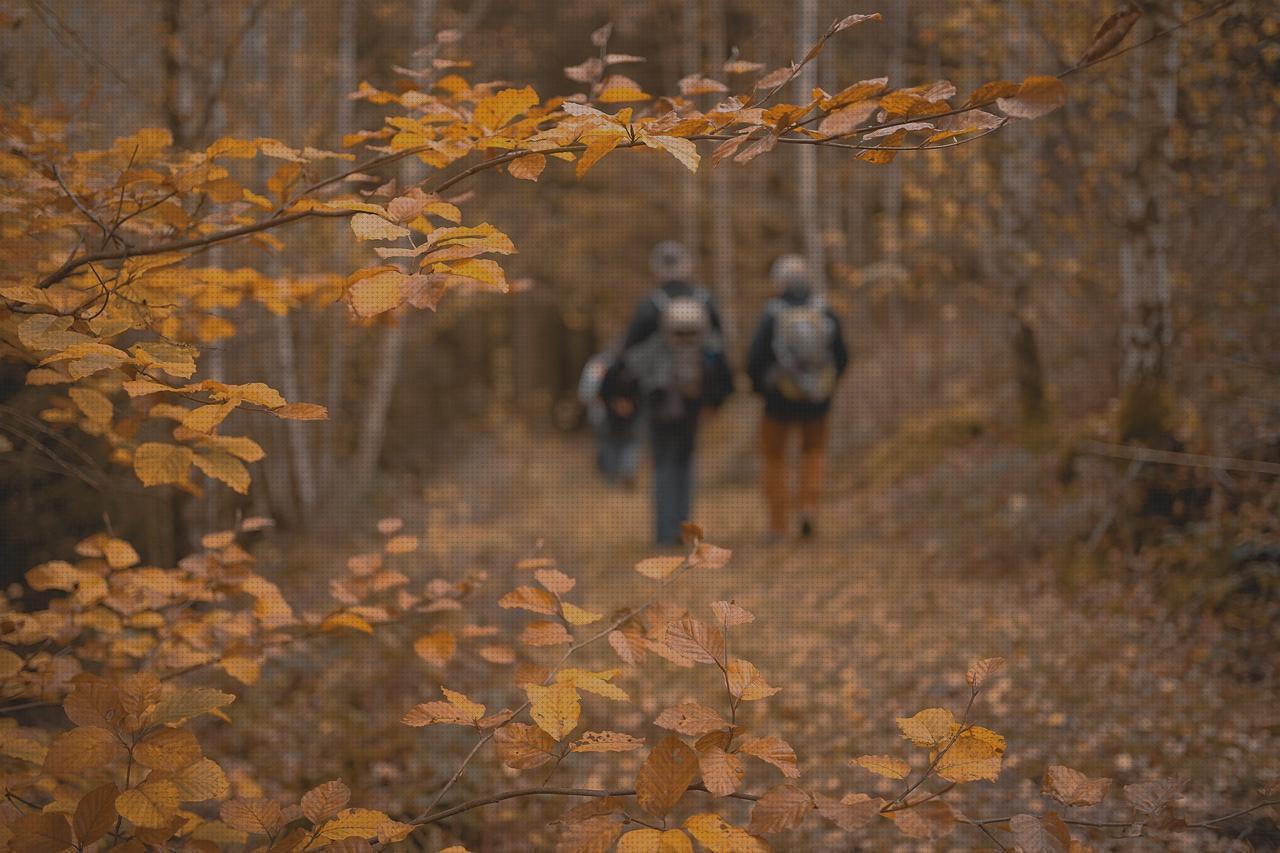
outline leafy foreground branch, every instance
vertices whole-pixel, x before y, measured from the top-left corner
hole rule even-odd
[[[586,799],[556,818],[559,852],[655,850],[765,851],[771,834],[800,829],[864,833],[890,830],[911,839],[936,840],[967,830],[998,849],[1078,851],[1115,838],[1209,832],[1280,803],[1273,789],[1255,804],[1216,817],[1194,818],[1178,808],[1185,782],[1157,780],[1124,786],[1123,802],[1097,818],[1082,811],[1104,804],[1112,782],[1057,765],[1048,766],[1041,788],[1050,808],[1006,817],[975,817],[959,798],[970,785],[998,780],[1004,768],[1005,737],[973,721],[984,688],[1003,675],[1000,658],[977,661],[967,671],[968,699],[958,717],[938,706],[895,721],[917,759],[885,754],[850,757],[854,790],[839,796],[804,786],[800,758],[786,739],[739,723],[742,703],[764,702],[779,692],[753,663],[730,651],[729,636],[748,630],[756,617],[733,601],[711,601],[707,621],[667,599],[674,583],[689,573],[721,570],[732,557],[690,525],[687,554],[642,560],[635,570],[657,585],[638,604],[609,619],[573,603],[576,581],[545,556],[522,560],[514,571],[530,579],[497,598],[498,606],[532,616],[509,640],[494,630],[454,633],[447,615],[479,609],[483,577],[428,581],[420,593],[397,562],[411,559],[421,545],[394,517],[381,521],[382,548],[349,558],[346,574],[329,585],[336,606],[328,613],[297,615],[236,539],[265,525],[259,518],[204,538],[205,549],[170,569],[144,567],[129,543],[103,534],[78,545],[79,563],[49,562],[27,573],[28,587],[53,599],[25,609],[26,595],[8,601],[0,620],[0,685],[10,715],[0,729],[0,769],[5,772],[5,802],[0,805],[0,838],[19,851],[159,848],[360,851],[454,828],[451,819],[500,802],[547,797]],[[522,697],[514,708],[494,712],[461,692],[442,687],[443,698],[410,707],[401,722],[412,727],[460,726],[476,732],[477,740],[416,817],[402,821],[372,807],[350,807],[351,789],[334,779],[299,798],[245,794],[204,749],[195,720],[234,713],[235,693],[190,681],[215,670],[250,689],[271,657],[301,653],[330,634],[389,632],[410,621],[434,623],[411,644],[418,657],[453,680],[464,677],[457,664],[471,658],[513,667],[509,689],[486,678],[475,687],[497,697]],[[667,676],[654,670],[705,668],[714,674],[710,695],[672,705],[633,731],[587,730],[587,697],[629,704],[635,691],[656,693]],[[551,767],[541,783],[495,790],[453,805],[439,804],[478,760],[520,774]],[[559,769],[635,781],[615,788],[550,784],[550,775]],[[605,639],[618,665],[607,668],[568,665]],[[22,723],[32,704],[61,704],[72,728],[53,727],[47,715]],[[901,784],[892,800],[855,790],[867,774]]]
[[[0,355],[24,364],[27,384],[67,388],[39,416],[59,429],[76,428],[103,441],[112,462],[132,468],[144,486],[171,486],[199,495],[204,477],[246,494],[263,449],[252,438],[223,431],[233,413],[248,411],[291,420],[325,420],[325,406],[291,400],[259,380],[237,384],[196,378],[203,350],[235,338],[238,306],[255,301],[277,315],[345,302],[357,323],[382,318],[405,306],[433,310],[450,291],[507,291],[507,276],[499,260],[517,251],[512,240],[488,222],[464,224],[463,200],[446,194],[482,172],[504,172],[515,180],[536,181],[555,160],[571,163],[578,178],[615,152],[648,150],[696,171],[707,161],[746,164],[790,144],[845,150],[870,165],[890,164],[899,153],[954,147],[1056,111],[1068,101],[1064,78],[1132,50],[1118,47],[1142,16],[1131,11],[1105,22],[1077,64],[1058,73],[986,82],[963,98],[947,79],[907,86],[880,76],[830,91],[799,92],[795,104],[780,99],[833,37],[875,26],[880,14],[854,14],[834,21],[799,61],[771,70],[736,57],[718,69],[723,80],[695,73],[679,82],[679,92],[656,98],[619,70],[640,58],[610,51],[611,28],[592,34],[594,55],[564,71],[584,91],[543,101],[532,88],[470,82],[451,70],[466,64],[461,58],[410,71],[389,91],[363,84],[352,96],[386,110],[382,126],[348,135],[341,144],[362,154],[292,146],[278,139],[223,137],[201,150],[175,151],[170,131],[146,127],[101,150],[75,150],[73,129],[23,106],[0,108],[0,187],[6,200],[0,221],[7,238],[0,252]],[[317,275],[268,274],[209,262],[211,248],[246,242],[269,253],[287,249],[284,238],[312,221],[345,219],[355,240],[369,246],[358,268]],[[414,185],[383,184],[373,173],[409,157],[428,167],[428,177]],[[1215,14],[1228,4],[1219,3],[1165,29],[1155,29],[1135,48]],[[26,430],[5,430],[37,454],[47,451]],[[350,161],[332,175],[329,162]]]

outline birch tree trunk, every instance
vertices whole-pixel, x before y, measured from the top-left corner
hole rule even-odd
[[[1149,443],[1167,441],[1171,423],[1173,404],[1167,381],[1169,352],[1173,342],[1171,273],[1168,254],[1168,194],[1172,178],[1172,142],[1170,133],[1177,116],[1180,49],[1178,33],[1172,34],[1163,50],[1153,49],[1131,64],[1132,76],[1128,92],[1129,130],[1124,207],[1126,233],[1119,252],[1122,315],[1121,344],[1122,351],[1120,432],[1122,440],[1136,439]],[[1180,14],[1180,4],[1175,4],[1173,15]]]
[[[391,318],[391,324],[382,330],[372,387],[363,405],[363,416],[353,462],[353,495],[363,494],[373,481],[385,439],[387,418],[400,370],[409,317],[405,309],[398,309]],[[437,0],[419,0],[414,7],[413,29],[416,45],[423,46],[434,40],[432,27]],[[402,162],[399,185],[403,189],[415,182],[420,175],[415,162],[408,158]]]
[[[740,336],[736,286],[732,192],[732,173],[726,163],[710,171],[710,242],[711,260],[710,283],[718,303],[727,351],[733,353]],[[723,0],[706,0],[707,51],[711,67],[707,70],[713,76],[719,76],[723,62],[729,57],[725,37],[726,25]]]
[[[1036,163],[1040,155],[1039,138],[1024,129],[1017,139],[1000,139],[997,170],[1000,189],[998,206],[991,219],[997,231],[985,242],[984,265],[987,277],[1002,284],[1008,295],[1008,330],[1017,389],[1020,420],[1028,426],[1043,422],[1047,414],[1042,363],[1029,305],[1032,281],[1031,260],[1033,256],[1028,236],[1035,214]],[[1006,18],[1009,23],[1009,35],[1002,61],[1003,79],[1020,79],[1029,69],[1027,43],[1029,30],[1024,9],[1018,0],[1006,0]]]
[[[681,239],[695,258],[701,258],[701,183],[686,173],[678,177],[681,201],[679,207],[678,217],[680,224]],[[702,72],[701,14],[700,0],[682,0],[681,43],[681,75],[686,76]]]
[[[339,302],[329,309],[330,322],[329,326],[325,397],[329,418],[322,423],[320,456],[321,478],[327,492],[332,493],[336,488],[337,461],[339,454],[335,425],[343,415],[343,394],[346,360],[347,311]],[[358,0],[338,0],[337,65],[335,101],[336,105],[335,128],[339,143],[343,136],[354,131],[354,102],[347,96],[358,87],[356,30]],[[335,268],[344,272],[350,268],[349,239],[337,239],[333,247]]]
[[[805,257],[808,261],[815,290],[826,291],[826,269],[819,204],[817,173],[817,147],[810,145],[796,146],[796,220],[801,232],[801,243]],[[796,0],[795,10],[796,16],[796,57],[803,57],[818,38],[818,0]],[[807,103],[818,79],[818,64],[823,58],[819,56],[803,68],[797,79],[797,103]]]

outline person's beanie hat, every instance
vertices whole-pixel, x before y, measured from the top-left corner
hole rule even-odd
[[[654,277],[661,281],[683,280],[688,278],[692,272],[692,259],[688,250],[679,242],[672,240],[659,242],[650,253],[650,266]]]
[[[772,265],[769,276],[772,283],[779,289],[785,289],[794,285],[810,285],[809,264],[803,256],[796,254],[786,254],[777,258]]]

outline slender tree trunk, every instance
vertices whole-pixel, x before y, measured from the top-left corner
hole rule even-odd
[[[1039,156],[1038,137],[1025,131],[1019,138],[1001,140],[1003,146],[999,153],[998,171],[1000,190],[998,207],[993,218],[997,231],[986,242],[986,264],[988,277],[1002,283],[1008,294],[1008,324],[1021,422],[1028,426],[1042,422],[1046,416],[1045,384],[1037,337],[1031,322],[1030,302],[1032,274],[1029,264],[1033,255],[1027,236],[1035,215],[1036,162]],[[1028,31],[1025,12],[1019,0],[1006,0],[1006,13],[1011,35],[1003,57],[1002,74],[1005,79],[1020,79],[1028,70],[1029,64],[1023,41]]]
[[[733,208],[732,173],[726,164],[710,171],[710,229],[711,271],[710,282],[718,302],[727,350],[732,353],[740,338],[738,301],[736,291]],[[718,77],[724,61],[728,58],[724,0],[706,0],[707,49],[710,63],[709,72]]]
[[[815,289],[825,290],[826,278],[825,252],[822,237],[822,224],[819,209],[820,200],[817,176],[817,146],[796,146],[796,220],[801,232],[801,245],[809,264]],[[796,18],[796,57],[803,57],[818,38],[818,0],[796,0],[795,8]],[[797,79],[797,103],[808,103],[818,79],[818,64],[823,60],[820,56],[804,67]]]
[[[398,309],[391,318],[391,324],[382,331],[372,386],[363,406],[364,412],[353,464],[354,494],[363,494],[373,482],[385,439],[387,419],[400,370],[404,346],[411,317],[404,309]],[[432,41],[435,0],[421,0],[415,5],[413,26],[416,43],[420,46]],[[401,167],[400,184],[402,189],[418,177],[417,164],[406,160]]]
[[[1125,197],[1125,235],[1119,254],[1122,312],[1121,344],[1122,348],[1120,429],[1122,440],[1135,439],[1150,443],[1168,441],[1173,405],[1167,380],[1169,355],[1173,340],[1171,274],[1168,255],[1168,192],[1172,176],[1172,145],[1170,131],[1176,119],[1181,46],[1176,32],[1162,50],[1152,50],[1131,65],[1133,77],[1129,89],[1130,129]]]
[[[337,488],[336,475],[339,452],[335,425],[343,415],[343,394],[345,374],[348,319],[345,307],[339,303],[329,309],[330,320],[325,397],[329,418],[322,423],[320,461],[322,481],[330,495]],[[358,0],[339,0],[335,127],[338,138],[355,130],[353,102],[347,96],[358,87],[357,72],[358,62],[356,36]],[[334,262],[340,272],[345,273],[350,265],[349,239],[341,238],[334,242]]]
[[[695,258],[701,258],[701,209],[702,201],[701,182],[686,173],[678,177],[680,192],[679,218],[681,238]],[[701,11],[700,0],[682,0],[681,39],[681,75],[685,76],[702,72]]]

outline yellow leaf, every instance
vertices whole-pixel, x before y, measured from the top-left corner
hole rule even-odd
[[[616,148],[623,140],[622,135],[610,133],[606,134],[594,134],[586,140],[586,148],[582,153],[575,168],[576,177],[580,178],[606,155]]]
[[[337,815],[346,805],[350,798],[351,792],[347,785],[339,780],[334,780],[315,787],[302,797],[301,804],[303,815],[314,824],[319,824]]]
[[[572,625],[579,626],[590,624],[602,619],[602,614],[588,611],[568,602],[561,602],[562,617]]]
[[[328,418],[327,408],[321,405],[312,403],[291,403],[272,410],[272,414],[279,418],[293,420],[324,420]]]
[[[932,708],[921,711],[909,718],[897,718],[896,722],[904,737],[912,741],[914,745],[921,747],[937,747],[949,739],[957,728],[956,720],[949,710],[938,708]]]
[[[182,802],[201,802],[213,799],[220,799],[226,796],[230,789],[228,779],[220,767],[212,759],[202,758],[181,769],[170,777],[177,788]]]
[[[201,406],[191,410],[182,418],[182,424],[189,429],[199,432],[207,433],[217,426],[239,405],[235,401],[222,404],[214,404]]]
[[[351,286],[346,293],[346,300],[353,313],[360,317],[372,317],[398,307],[403,299],[401,285],[406,277],[404,273],[396,271],[386,271],[373,276],[361,279]]]
[[[221,481],[240,494],[247,494],[251,480],[249,473],[241,461],[233,455],[214,450],[195,454],[192,459],[193,464],[207,476]]]
[[[116,569],[126,568],[136,565],[140,560],[139,555],[129,542],[119,539],[113,538],[106,541],[102,548],[104,557],[111,568]]]
[[[112,732],[102,728],[82,726],[57,735],[50,745],[44,761],[44,770],[55,775],[76,774],[97,769],[111,762],[123,754],[123,748]]]
[[[695,143],[688,139],[671,136],[660,136],[645,136],[640,139],[646,146],[665,151],[674,157],[691,172],[697,173],[700,157]]]
[[[109,399],[99,391],[87,388],[73,388],[68,391],[70,397],[91,423],[104,427],[110,425],[113,415],[113,406]]]
[[[704,813],[691,816],[684,821],[684,828],[711,853],[768,853],[770,848],[761,840],[751,835],[741,828],[728,823],[719,815],[711,813]]]
[[[341,611],[325,618],[321,624],[321,631],[335,631],[341,628],[348,628],[368,634],[373,634],[373,628],[365,619],[358,615],[347,611]]]
[[[145,767],[163,771],[174,771],[179,770],[202,758],[202,750],[196,737],[187,729],[171,727],[161,727],[146,736],[134,749],[133,758]]]
[[[859,766],[871,772],[889,779],[905,779],[910,772],[910,765],[902,759],[890,756],[876,755],[865,755],[850,761],[850,765]]]
[[[536,724],[556,741],[560,741],[577,727],[580,715],[580,703],[578,691],[570,684],[555,684],[550,686],[527,685],[526,690],[531,703],[530,714]]]
[[[611,75],[603,84],[602,89],[597,99],[601,103],[609,104],[645,101],[650,100],[652,96],[644,92],[637,82],[622,75]]]
[[[447,265],[443,264],[437,265],[437,271],[445,272],[484,283],[492,286],[502,292],[507,292],[508,284],[505,278],[505,274],[500,265],[491,260],[483,259],[464,259]]]
[[[512,161],[507,167],[509,174],[516,178],[531,181],[537,181],[546,166],[547,158],[542,154],[537,153],[524,156]]]
[[[474,702],[461,694],[442,687],[442,691],[447,701],[443,702],[437,701],[419,704],[406,713],[402,720],[405,725],[416,727],[437,724],[474,725],[484,717],[485,705]]]
[[[527,86],[522,89],[505,89],[480,101],[476,106],[474,115],[476,122],[490,131],[504,126],[517,116],[525,112],[538,103],[538,96],[532,87]]]
[[[148,828],[158,828],[164,826],[176,815],[180,800],[180,796],[177,786],[169,779],[147,780],[136,787],[121,793],[116,799],[115,804],[118,814],[139,827]]]
[[[618,669],[594,672],[571,667],[566,667],[556,672],[555,683],[571,685],[578,689],[616,701],[629,701],[630,697],[625,691],[610,682],[623,671]]]
[[[410,233],[408,229],[377,215],[369,213],[358,213],[353,215],[350,221],[350,226],[352,231],[359,240],[392,240],[404,237]]]
[[[134,453],[134,469],[141,482],[146,486],[170,484],[181,484],[187,482],[189,470],[193,460],[193,452],[187,448],[169,444],[151,442],[140,445]]]
[[[663,557],[653,557],[642,560],[635,565],[635,571],[647,577],[659,580],[667,578],[684,564],[685,558],[678,556],[665,556]]]
[[[431,634],[421,636],[414,643],[414,649],[418,656],[431,665],[437,667],[444,667],[453,657],[456,647],[456,641],[454,635],[448,630],[442,629]]]

